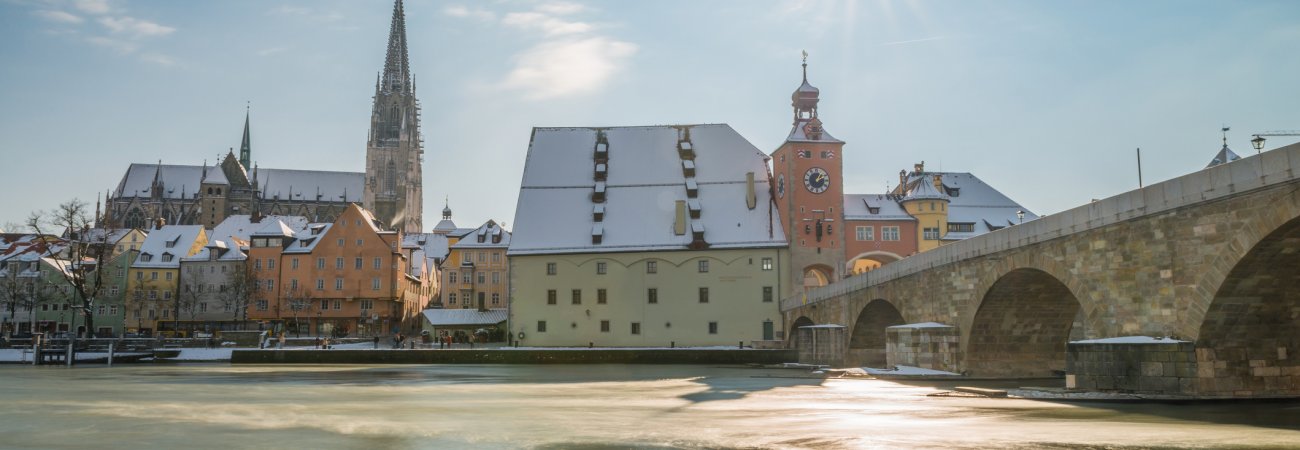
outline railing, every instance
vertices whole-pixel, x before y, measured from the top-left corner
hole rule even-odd
[[[949,244],[890,263],[870,272],[853,276],[829,285],[818,287],[781,300],[781,310],[785,311],[820,302],[933,268],[1015,249],[1142,217],[1261,189],[1294,183],[1300,168],[1300,144],[1293,144],[1267,152],[1195,172],[1027,222]]]

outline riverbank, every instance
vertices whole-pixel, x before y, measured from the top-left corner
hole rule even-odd
[[[298,350],[294,349],[276,350],[239,349],[232,352],[230,359],[233,364],[709,364],[728,365],[751,364],[778,364],[798,359],[794,350],[769,350],[709,348],[499,348],[495,349],[406,350],[368,349]]]

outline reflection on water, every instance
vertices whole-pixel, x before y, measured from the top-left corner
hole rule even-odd
[[[1285,447],[1300,444],[1300,404],[1088,404],[925,396],[949,386],[941,383],[898,383],[879,380],[820,380],[789,378],[791,371],[691,366],[605,365],[516,366],[304,366],[140,365],[109,368],[0,367],[0,447],[9,448],[517,448],[814,448],[907,447],[940,448],[1024,448]]]

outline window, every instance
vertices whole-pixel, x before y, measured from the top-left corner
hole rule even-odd
[[[709,271],[709,261],[707,260],[702,260],[698,261],[698,272],[703,273],[705,273]]]
[[[767,257],[761,258],[761,269],[764,271],[769,271],[773,270],[773,258]]]
[[[773,288],[770,286],[765,286],[762,288],[763,296],[763,302],[772,302],[774,297]]]
[[[275,287],[275,280],[273,279],[268,279],[267,282],[267,290],[272,291],[274,291]]]
[[[478,252],[477,256],[478,258],[478,262],[485,262],[486,260],[486,254],[483,252]]]
[[[602,288],[597,290],[597,304],[607,304],[607,290]]]
[[[148,295],[150,300],[156,300],[158,297],[157,292],[158,294],[157,290],[150,290]]]
[[[472,262],[471,256],[472,256],[469,252],[465,252],[464,254],[463,252],[463,262],[467,263]]]
[[[492,284],[499,284],[500,277],[500,273],[498,272],[492,272]]]
[[[657,273],[657,261],[646,261],[646,273],[651,274]]]
[[[874,226],[855,226],[856,238],[857,241],[870,241],[874,240]]]
[[[557,304],[557,291],[553,289],[547,291],[547,305],[553,305]]]
[[[268,301],[266,300],[257,300],[256,305],[257,310],[262,311],[267,311],[268,309]]]
[[[449,283],[454,284],[458,283],[457,282],[457,276],[458,272],[454,271],[449,271]]]
[[[373,260],[373,269],[378,270],[382,268],[382,258],[380,257],[375,257]]]
[[[357,239],[356,242],[356,246],[359,247],[363,246],[363,239]]]
[[[335,283],[335,290],[343,290],[344,282],[343,278],[336,278]]]
[[[546,264],[546,271],[547,275],[556,275],[557,273],[557,267],[556,263],[551,262]]]
[[[355,257],[357,258],[354,258],[354,269],[357,270],[361,270],[363,267],[363,258],[359,257]]]
[[[110,295],[113,296],[117,296],[119,292],[119,290],[118,286],[114,285],[110,287]]]
[[[143,280],[143,272],[136,272],[136,280],[141,281],[139,280]]]
[[[335,268],[340,270],[344,268],[344,258],[342,257],[337,257],[335,263]]]
[[[581,289],[573,289],[572,292],[572,304],[577,305],[581,304]]]
[[[275,260],[272,258],[268,258],[267,261],[267,268],[270,269],[274,269],[275,267]]]
[[[494,253],[496,252],[492,253],[492,262],[496,263],[500,262],[500,257],[501,257],[500,253]]]
[[[928,240],[939,240],[939,228],[935,227],[927,227],[923,229],[923,239]]]
[[[699,287],[699,303],[709,303],[709,292],[707,287]]]
[[[296,279],[291,279],[290,282],[290,289],[293,290],[297,290],[298,288],[298,280]]]
[[[169,290],[163,292],[163,298],[166,300],[170,300],[172,297],[172,292]]]
[[[158,278],[158,272],[154,271],[152,271],[150,277],[151,280],[157,280]]]
[[[103,315],[105,314],[106,310],[105,306],[102,305],[98,307],[98,309],[97,314],[102,316]]]
[[[603,262],[597,262],[596,267],[596,273],[602,275],[607,273],[607,263]]]
[[[318,258],[317,259],[317,269],[324,269],[325,267],[325,259],[322,257]]]
[[[376,277],[372,278],[372,290],[376,290],[376,291],[380,290],[380,279],[379,277]]]
[[[499,305],[500,301],[500,294],[498,293],[493,293],[491,297],[492,304],[495,305]]]
[[[641,330],[640,323],[638,322],[632,322],[631,325],[631,334],[636,335],[637,335],[641,334]]]
[[[118,314],[118,307],[115,305],[110,305],[109,308],[109,314],[115,316]]]
[[[537,332],[546,332],[547,325],[546,321],[538,321],[537,324]]]
[[[718,332],[718,323],[716,322],[708,322],[708,333],[711,334],[717,334]]]
[[[324,280],[322,279],[317,279],[316,285],[316,289],[319,290],[323,290],[325,289]]]
[[[658,304],[657,293],[657,288],[649,288],[647,291],[647,300],[649,304]]]
[[[360,301],[360,309],[364,310],[368,310],[373,309],[373,300],[365,299]]]
[[[448,305],[452,305],[456,304],[457,300],[457,294],[455,293],[449,293],[448,296]]]
[[[202,312],[207,312],[207,303],[205,302],[203,302],[199,304],[199,311]]]
[[[478,300],[481,305],[485,302],[485,292],[478,292]]]
[[[254,262],[254,270],[259,270],[262,268],[262,264],[260,259],[255,259]]]
[[[975,223],[948,223],[948,232],[973,232]]]
[[[608,320],[601,320],[600,325],[600,331],[603,332],[609,332],[610,330],[610,321]]]
[[[899,227],[895,226],[885,226],[881,228],[881,239],[884,241],[899,241]]]
[[[173,273],[171,272],[166,272],[165,274],[165,278],[167,281],[171,281],[173,276]]]
[[[342,308],[342,301],[340,300],[334,300],[333,305],[333,309],[336,310],[341,310]]]
[[[299,267],[299,261],[297,257],[295,257],[291,259],[291,268],[294,269],[298,269]]]
[[[480,285],[481,284],[485,283],[485,272],[481,271],[477,272],[477,281]]]
[[[345,243],[345,240],[341,238],[337,240],[337,246],[340,247],[344,247]]]
[[[162,312],[162,317],[166,319],[166,318],[170,318],[170,314],[171,310],[169,309],[163,309]]]

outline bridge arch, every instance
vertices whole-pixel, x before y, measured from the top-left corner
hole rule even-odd
[[[799,349],[798,340],[799,336],[798,331],[800,327],[815,325],[815,323],[809,318],[805,316],[800,316],[792,322],[792,324],[786,335],[787,337],[787,342],[790,348]]]
[[[1003,377],[1042,377],[1053,376],[1065,369],[1066,345],[1082,308],[1079,299],[1062,280],[1041,268],[1014,268],[998,277],[985,292],[967,326],[963,327],[965,350],[965,368],[972,376]]]
[[[887,336],[886,329],[891,326],[905,324],[905,320],[897,307],[889,301],[882,299],[876,299],[867,303],[858,315],[851,328],[848,346],[848,366],[861,366],[882,368],[886,366],[886,346]]]
[[[1300,386],[1292,384],[1290,375],[1300,369],[1300,218],[1292,218],[1260,239],[1236,262],[1214,294],[1201,322],[1196,341],[1199,376],[1198,392],[1203,395],[1234,395],[1247,390],[1255,395],[1294,395],[1300,392]]]
[[[894,253],[885,251],[869,251],[857,255],[849,259],[845,267],[846,272],[850,274],[858,274],[866,272],[895,261],[901,260],[903,257]]]

